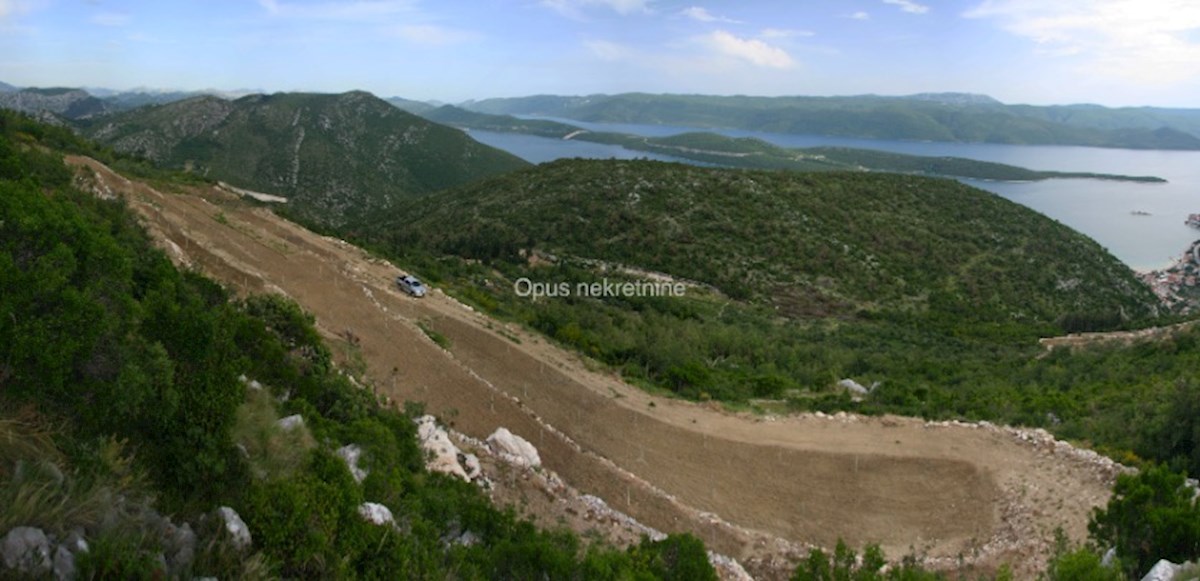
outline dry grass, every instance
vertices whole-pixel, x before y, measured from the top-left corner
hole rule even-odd
[[[247,389],[246,401],[239,407],[232,433],[233,439],[244,449],[252,473],[257,478],[266,480],[286,477],[302,466],[308,456],[309,451],[315,447],[315,441],[305,425],[288,430],[281,429],[276,423],[279,418],[275,405],[267,389]]]
[[[64,533],[77,527],[90,528],[97,526],[117,503],[117,499],[143,496],[144,481],[132,468],[130,458],[124,454],[122,444],[113,440],[104,440],[98,446],[97,455],[100,460],[100,468],[95,475],[84,477],[67,465],[63,455],[54,442],[54,432],[34,412],[25,409],[0,418],[0,505],[6,508],[0,512],[0,531],[17,526],[35,526],[51,532]]]

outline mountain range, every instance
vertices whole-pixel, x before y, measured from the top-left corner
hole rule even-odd
[[[840,97],[766,97],[687,95],[664,95],[630,93],[614,95],[563,96],[546,95],[465,102],[462,107],[485,113],[551,117],[590,122],[656,124],[860,138],[1020,144],[1051,144],[1146,149],[1200,149],[1200,110],[1146,108],[1112,109],[1089,105],[1046,107],[1003,104],[989,97],[964,94],[923,94],[907,97],[862,96]]]

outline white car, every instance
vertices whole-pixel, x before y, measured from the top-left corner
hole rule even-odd
[[[397,276],[396,282],[401,290],[414,297],[423,297],[427,292],[427,287],[418,279],[410,275]]]

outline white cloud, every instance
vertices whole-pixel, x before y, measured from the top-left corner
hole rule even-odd
[[[635,51],[627,46],[614,42],[602,40],[590,40],[583,43],[585,47],[592,55],[603,61],[613,62],[627,60],[631,58],[635,55]]]
[[[0,21],[4,20],[11,16],[20,15],[41,7],[42,2],[39,0],[0,0]]]
[[[91,22],[100,26],[111,27],[121,27],[127,25],[130,19],[129,15],[109,12],[102,12],[92,16]]]
[[[394,30],[396,35],[409,41],[418,44],[439,46],[457,44],[478,39],[479,35],[474,32],[428,24],[421,25],[408,25],[399,27]]]
[[[413,0],[357,0],[346,2],[331,1],[312,4],[302,4],[298,2],[283,2],[279,0],[258,0],[258,4],[273,16],[317,20],[335,20],[368,21],[386,16],[413,11]]]
[[[1200,4],[1192,0],[1058,0],[1051,2],[1028,0],[988,0],[962,15],[968,18],[995,20],[1002,29],[1036,43],[1035,53],[1046,57],[1068,59],[1085,73],[1096,77],[1140,83],[1172,84],[1190,80],[1200,80],[1200,40],[1195,33],[1200,27]]]
[[[816,34],[812,31],[806,30],[788,29],[766,28],[761,31],[759,35],[761,38],[768,39],[799,37],[810,37]]]
[[[931,9],[926,5],[919,4],[911,0],[881,0],[886,4],[898,6],[905,12],[913,14],[925,14]]]
[[[711,49],[722,55],[739,59],[759,67],[781,69],[791,68],[795,63],[789,54],[782,49],[772,46],[761,40],[741,38],[723,30],[717,30],[704,38]]]
[[[858,11],[848,16],[852,19],[857,20],[869,20],[870,16],[868,12],[862,11]]]
[[[738,24],[743,22],[736,20],[727,17],[714,15],[705,8],[697,6],[691,6],[680,11],[680,15],[702,22],[720,22]]]
[[[585,9],[592,7],[607,8],[621,15],[651,12],[649,5],[651,0],[541,0],[540,4],[570,18],[583,19]]]

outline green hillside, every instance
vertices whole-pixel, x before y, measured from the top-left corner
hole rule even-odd
[[[73,175],[52,147],[96,154],[65,129],[46,127],[0,111],[0,507],[0,532],[30,526],[76,550],[72,561],[79,579],[447,579],[715,579],[700,540],[685,534],[640,543],[626,550],[599,545],[584,549],[581,539],[565,531],[547,532],[494,507],[478,486],[426,470],[412,417],[383,404],[339,369],[310,317],[291,301],[272,295],[234,300],[215,282],[195,273],[177,271],[120,201],[104,201],[73,187]],[[350,443],[359,446],[366,477],[359,484],[335,450]],[[242,546],[218,517],[217,507],[232,507],[251,535]],[[359,514],[365,501],[384,505],[394,517],[394,526],[371,524]],[[0,578],[42,579],[50,573],[20,575],[8,560],[0,564]],[[298,427],[280,428],[278,419],[296,413],[305,421]],[[75,549],[74,534],[83,538],[87,548]],[[64,549],[54,552],[56,571]]]
[[[460,131],[423,120],[362,91],[337,95],[315,94],[251,95],[231,102],[214,97],[201,97],[154,107],[142,108],[100,120],[86,128],[85,134],[120,151],[140,155],[166,167],[185,169],[209,178],[227,181],[237,186],[289,198],[288,211],[308,221],[335,227],[395,206],[400,200],[528,166],[524,160],[474,141]]]
[[[988,99],[937,99],[928,95],[909,97],[858,96],[846,97],[774,97],[629,94],[591,95],[584,97],[538,96],[477,101],[464,104],[470,109],[486,113],[543,115],[595,122],[657,124],[723,128],[861,138],[1023,144],[1051,144],[1150,149],[1200,149],[1200,139],[1192,116],[1163,110],[1149,118],[1106,109],[1076,118],[1048,108],[1005,105]]]
[[[832,314],[849,315],[858,311],[959,312],[980,320],[1054,321],[1070,312],[1125,312],[1130,316],[1148,315],[1154,300],[1123,265],[1094,242],[1056,222],[1003,198],[950,181],[906,176],[853,173],[807,174],[719,170],[653,162],[561,161],[497,178],[407,205],[397,213],[406,225],[389,235],[398,243],[474,257],[516,259],[518,252],[531,250],[633,265],[713,285],[728,295],[806,312],[823,304]]]

